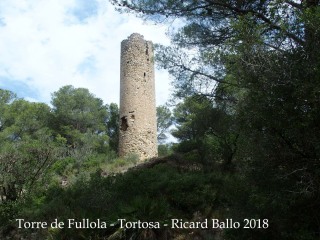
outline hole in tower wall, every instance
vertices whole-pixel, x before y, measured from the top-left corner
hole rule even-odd
[[[122,131],[126,131],[128,129],[129,125],[128,124],[127,117],[125,116],[121,118],[121,124],[120,128]]]
[[[135,121],[135,115],[133,114],[131,114],[130,117],[131,124],[133,124]]]
[[[146,77],[146,72],[144,72],[144,77]]]

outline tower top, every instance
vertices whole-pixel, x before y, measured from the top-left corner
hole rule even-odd
[[[134,39],[144,39],[144,36],[138,33],[132,33],[128,38],[128,40],[131,39],[129,40]]]
[[[122,41],[121,44],[127,45],[128,44],[130,45],[132,43],[146,43],[151,45],[151,46],[153,45],[152,42],[144,39],[144,36],[138,33],[132,33],[132,34]]]

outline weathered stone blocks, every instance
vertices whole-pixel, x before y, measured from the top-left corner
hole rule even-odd
[[[156,157],[158,155],[157,148],[157,136],[156,115],[155,92],[154,67],[153,54],[153,44],[149,41],[145,41],[142,35],[134,33],[121,43],[121,65],[120,88],[120,118],[119,149],[119,156],[126,156],[129,154],[137,154],[140,160],[144,160],[148,158]]]

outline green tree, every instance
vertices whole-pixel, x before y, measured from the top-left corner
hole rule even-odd
[[[5,113],[6,109],[12,100],[16,99],[16,95],[12,92],[8,90],[0,89],[0,132],[3,131],[6,125],[6,120]]]
[[[168,131],[173,122],[171,111],[168,107],[164,105],[161,105],[156,108],[157,114],[157,131],[158,133],[157,138],[159,143],[163,143],[167,138],[167,136],[166,134]]]
[[[9,103],[15,99],[17,98],[15,93],[12,92],[8,90],[2,89],[0,89],[0,103],[2,107],[4,104],[8,104]]]
[[[43,103],[31,103],[27,101],[20,99],[16,99],[11,103],[6,105],[3,110],[1,115],[2,119],[2,131],[0,134],[1,138],[9,138],[13,140],[21,139],[25,136],[32,136],[36,137],[37,133],[43,129],[49,127],[49,121],[51,117],[50,107]]]
[[[196,94],[206,96],[215,101],[219,109],[232,118],[232,126],[238,126],[237,174],[248,184],[247,200],[252,204],[243,210],[252,215],[267,216],[275,223],[266,239],[313,239],[319,237],[318,217],[314,210],[320,208],[317,198],[319,194],[319,153],[320,140],[318,134],[319,130],[319,107],[320,53],[320,0],[296,1],[230,1],[209,0],[197,1],[142,0],[114,1],[121,10],[136,12],[145,18],[156,21],[179,18],[183,20],[178,29],[171,34],[173,45],[169,47],[159,46],[156,58],[160,67],[166,68],[174,76],[175,96],[183,98]],[[234,236],[245,239],[264,239],[264,232],[244,232],[238,231]],[[180,131],[181,136],[195,137],[193,125],[186,127],[186,132]],[[240,214],[239,205],[235,204],[234,213]],[[306,216],[295,222],[301,215]],[[181,114],[182,118],[189,115]]]
[[[107,134],[109,137],[109,142],[111,149],[112,149],[116,152],[118,152],[119,134],[119,109],[117,104],[116,103],[112,103],[109,105],[107,105],[107,109],[108,115],[106,121]]]
[[[15,99],[15,95],[9,92],[3,92],[1,100],[3,100],[1,106],[1,122],[0,141],[1,145],[0,152],[0,175],[1,195],[4,200],[16,200],[24,192],[28,193],[37,181],[42,178],[44,174],[56,158],[57,147],[52,136],[52,132],[49,127],[49,121],[51,117],[50,107],[42,103],[33,103],[20,99]]]
[[[172,130],[172,135],[181,141],[181,145],[177,148],[181,151],[190,151],[196,149],[199,151],[201,159],[207,163],[222,163],[226,165],[230,165],[237,151],[237,143],[239,134],[232,115],[228,114],[216,106],[211,100],[206,97],[196,95],[191,97],[186,98],[184,102],[179,103],[174,110],[174,118],[176,129]]]
[[[191,97],[186,98],[185,101],[178,104],[177,105],[173,112],[174,114],[174,120],[176,128],[172,130],[172,135],[177,138],[181,140],[190,140],[195,141],[199,139],[204,136],[211,126],[213,121],[211,113],[213,109],[213,103],[209,99],[201,97],[195,95]]]
[[[103,103],[101,99],[97,98],[86,89],[82,88],[75,88],[69,85],[61,88],[56,92],[54,92],[52,96],[53,114],[54,115],[53,124],[55,132],[67,140],[68,145],[73,148],[82,147],[85,145],[90,148],[96,148],[95,143],[100,143],[107,148],[106,126],[105,122],[108,115],[106,106]],[[86,141],[90,135],[98,140],[92,143],[91,140]],[[101,141],[97,139],[98,137]]]
[[[225,69],[227,60],[223,57],[232,53],[236,53],[235,46],[244,47],[260,43],[266,50],[280,53],[294,49],[303,49],[307,60],[316,63],[318,58],[316,50],[319,46],[319,33],[318,29],[319,15],[319,1],[310,0],[306,1],[263,1],[254,0],[250,1],[237,1],[229,0],[225,1],[207,0],[199,1],[187,0],[182,2],[165,0],[157,1],[149,0],[145,1],[137,0],[124,1],[120,0],[111,0],[120,11],[134,12],[147,19],[158,22],[179,18],[184,19],[178,30],[172,33],[173,47],[159,46],[157,56],[158,64],[167,69],[175,78],[175,86],[179,93],[199,92],[214,96],[214,90],[215,82],[239,86],[239,81],[231,81],[227,78]],[[193,51],[186,52],[182,49],[192,49]],[[247,83],[242,85],[239,87],[248,87]],[[253,53],[249,51],[247,56]]]

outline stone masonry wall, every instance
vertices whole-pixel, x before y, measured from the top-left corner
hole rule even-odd
[[[157,156],[157,136],[156,115],[155,92],[153,45],[151,41],[145,41],[142,35],[134,33],[121,43],[121,66],[120,89],[120,118],[119,149],[119,156],[125,156],[131,153],[137,154],[141,160]]]

